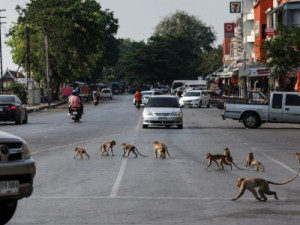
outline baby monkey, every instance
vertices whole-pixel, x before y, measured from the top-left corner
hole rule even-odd
[[[174,159],[174,158],[170,156],[168,150],[167,146],[164,143],[156,141],[153,143],[155,158],[157,158],[157,153],[160,157],[161,158],[165,159],[166,157],[166,153],[168,154],[169,158]]]
[[[299,152],[297,153],[296,154],[296,158],[298,159],[299,167],[300,169],[300,152]]]
[[[100,149],[101,150],[100,155],[104,156],[103,155],[105,152],[107,157],[109,154],[109,150],[111,151],[112,155],[113,156],[114,156],[113,149],[113,147],[116,143],[114,140],[110,142],[108,142],[102,143]]]
[[[254,159],[253,153],[251,152],[250,152],[247,157],[246,160],[246,167],[250,167],[251,163]]]
[[[215,154],[207,153],[206,156],[207,160],[208,158],[208,163],[205,169],[209,169],[208,168],[211,164],[213,161],[217,165],[219,169],[217,170],[224,170],[223,163],[225,164],[225,163],[229,165],[233,165],[239,169],[242,170],[244,169],[239,168],[234,162],[230,162],[225,155],[219,154]],[[220,162],[220,166],[219,164]]]
[[[262,169],[263,172],[265,169],[262,163],[256,160],[252,160],[249,167],[247,168],[249,169],[255,167],[256,169],[254,170],[259,171],[259,168]]]
[[[298,174],[297,172],[296,176],[289,180],[285,182],[279,183],[274,182],[265,180],[266,179],[258,178],[238,178],[237,181],[236,186],[241,188],[235,198],[232,199],[232,201],[239,199],[244,193],[246,189],[250,191],[258,201],[266,201],[267,199],[265,195],[265,194],[270,195],[274,195],[275,199],[279,200],[278,199],[276,192],[271,191],[269,187],[269,184],[279,185],[283,185],[288,183],[292,181],[297,178]],[[261,196],[259,198],[255,188],[258,187],[258,192]]]
[[[121,146],[122,146],[123,152],[123,157],[128,157],[131,152],[134,154],[135,154],[135,157],[136,159],[139,153],[140,156],[147,157],[147,156],[141,154],[135,146],[133,145],[123,143]]]
[[[224,148],[224,154],[227,158],[227,159],[229,162],[233,162],[233,157],[232,157],[228,147]],[[232,165],[225,162],[224,163],[224,164],[229,165],[230,165],[231,171],[232,169]]]
[[[90,158],[89,154],[87,154],[86,150],[83,148],[75,147],[75,149],[74,149],[77,153],[74,158],[74,159],[79,155],[80,155],[80,159],[83,159],[83,154],[85,154],[88,158],[89,160]]]

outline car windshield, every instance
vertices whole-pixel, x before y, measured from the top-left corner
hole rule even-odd
[[[176,98],[152,98],[154,97],[150,98],[146,106],[147,107],[162,107],[175,108],[179,108],[179,106],[178,102]]]
[[[15,102],[15,100],[14,96],[0,96],[0,102]]]
[[[184,95],[187,96],[200,96],[200,92],[188,92]]]

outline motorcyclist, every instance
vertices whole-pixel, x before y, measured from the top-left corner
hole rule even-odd
[[[80,98],[77,94],[78,94],[78,92],[76,89],[72,91],[72,95],[69,98],[68,104],[69,106],[69,113],[68,115],[72,114],[71,113],[71,108],[74,107],[79,107],[82,114],[83,114],[83,106],[82,102]]]
[[[135,95],[135,105],[136,103],[139,109],[140,103],[141,105],[142,94],[138,88],[137,91],[136,90],[134,97]]]
[[[94,90],[93,93],[93,98],[97,98],[97,102],[99,100],[99,96],[96,90]]]

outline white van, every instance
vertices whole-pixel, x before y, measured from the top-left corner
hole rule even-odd
[[[186,92],[191,91],[189,90],[194,90],[196,88],[199,90],[207,90],[207,84],[206,80],[198,80],[200,81],[189,82],[183,85],[183,87],[186,87],[183,93],[182,92],[182,96],[184,96]]]
[[[180,87],[189,82],[196,82],[199,80],[174,80],[171,87],[171,94],[175,94],[177,88]]]

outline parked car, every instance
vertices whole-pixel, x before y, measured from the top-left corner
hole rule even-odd
[[[183,112],[179,105],[177,96],[163,95],[154,95],[149,98],[149,99],[147,103],[144,108],[143,115],[143,128],[148,128],[148,126],[161,126],[170,127],[174,125],[181,129],[183,128]]]
[[[194,90],[187,92],[185,95],[180,98],[179,103],[181,107],[186,107],[184,106],[191,107],[196,107],[200,108],[204,105],[208,107],[209,109],[210,105],[210,96],[206,91],[200,90]]]
[[[0,95],[0,121],[14,121],[16,125],[17,124],[25,123],[25,125],[28,121],[28,117],[27,110],[24,104],[22,104],[21,100],[15,95]]]
[[[171,89],[167,86],[158,86],[160,87],[156,87],[150,90],[161,91],[162,93],[163,94],[167,94],[170,90]]]
[[[154,95],[162,95],[162,92],[158,91],[148,90],[150,91],[144,91],[140,92],[142,93],[142,101],[141,105],[143,106],[147,103],[149,98]],[[135,102],[135,97],[133,100],[133,105]]]
[[[135,94],[137,88],[141,91],[148,90],[150,90],[150,88],[145,86],[139,86],[141,87],[135,87],[128,89],[128,93],[133,94]]]
[[[35,176],[36,170],[36,163],[31,157],[29,149],[25,141],[19,137],[0,131],[0,224],[6,224],[13,216],[17,206],[18,200],[31,195],[33,191],[33,180]]]
[[[100,93],[100,99],[107,98],[112,99],[112,92],[110,88],[103,88]]]
[[[178,97],[182,97],[182,95],[183,91],[187,88],[184,86],[180,86],[182,87],[178,87],[175,92],[175,93]]]

